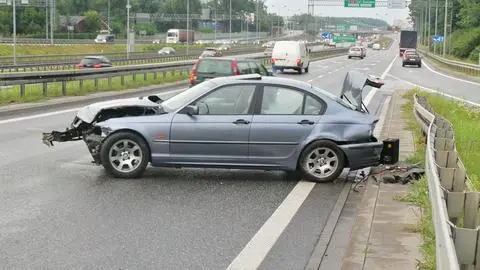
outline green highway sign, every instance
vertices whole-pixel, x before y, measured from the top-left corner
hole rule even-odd
[[[361,8],[374,8],[375,6],[375,0],[344,0],[344,7]]]
[[[355,41],[356,43],[356,38],[353,36],[334,36],[334,37],[333,41],[337,43],[350,42],[354,43]]]

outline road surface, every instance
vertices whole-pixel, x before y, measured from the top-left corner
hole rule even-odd
[[[44,111],[18,119],[0,119],[0,157],[3,161],[0,165],[0,260],[5,269],[210,269],[225,269],[236,264],[261,269],[304,269],[344,186],[343,182],[324,184],[288,181],[282,172],[200,169],[169,169],[149,167],[143,179],[121,180],[107,177],[102,168],[91,164],[91,158],[83,142],[60,143],[50,149],[40,142],[41,132],[64,129],[74,117],[74,111],[60,111]],[[346,72],[353,69],[385,77],[385,89],[365,94],[370,112],[379,115],[383,103],[396,84],[389,85],[388,67],[393,65],[391,73],[406,80],[416,78],[415,71],[422,75],[422,80],[435,81],[434,75],[423,69],[405,73],[394,59],[398,51],[393,48],[385,51],[368,51],[366,59],[347,59],[347,55],[310,63],[310,73],[302,74],[286,71],[282,76],[310,82],[335,94],[339,94]],[[339,266],[342,249],[332,255],[330,270]],[[172,87],[162,97],[167,98],[185,89]],[[338,240],[348,241],[348,231]],[[452,79],[452,89],[459,83]]]

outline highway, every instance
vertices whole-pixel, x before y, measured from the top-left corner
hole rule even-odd
[[[64,129],[74,117],[74,112],[65,107],[65,113],[44,111],[21,118],[0,118],[0,156],[3,161],[0,165],[0,243],[0,260],[5,269],[94,269],[228,269],[240,265],[248,269],[304,269],[345,184],[341,181],[327,184],[287,181],[282,172],[200,169],[170,169],[149,167],[144,177],[136,180],[120,180],[107,177],[102,168],[91,164],[91,158],[83,142],[60,143],[50,149],[40,142],[41,132]],[[436,84],[457,92],[463,82],[443,77],[448,83],[441,84],[435,74],[426,69],[402,68],[396,57],[397,50],[395,46],[388,50],[378,51],[369,50],[365,59],[347,59],[347,55],[310,63],[310,73],[299,74],[287,70],[282,76],[306,81],[338,95],[347,70],[358,70],[385,78],[386,84],[382,90],[364,93],[370,112],[380,116],[384,101],[396,87],[412,87],[403,80],[427,84],[433,88]],[[338,268],[344,250],[338,249],[336,254],[330,254],[328,270]],[[177,94],[185,88],[177,87],[162,93],[164,98]],[[346,242],[349,236],[347,229],[336,240]],[[337,226],[348,227],[349,218],[345,217]]]

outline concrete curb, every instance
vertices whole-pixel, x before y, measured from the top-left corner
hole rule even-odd
[[[36,112],[40,110],[53,110],[66,107],[71,107],[80,106],[84,104],[102,101],[112,98],[116,99],[134,97],[155,92],[156,93],[175,87],[187,87],[187,80],[184,80],[177,83],[170,83],[155,85],[132,89],[117,91],[112,91],[98,92],[83,96],[71,96],[55,98],[37,103],[21,103],[13,105],[0,106],[0,117],[13,116],[20,114]]]

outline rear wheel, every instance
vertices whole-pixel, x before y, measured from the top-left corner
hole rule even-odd
[[[308,73],[309,71],[309,65],[307,65],[307,67],[305,69],[305,73]]]
[[[298,68],[297,70],[299,74],[302,74],[302,68]]]
[[[420,63],[419,62],[418,67],[421,68],[422,64]]]
[[[102,164],[107,171],[109,173],[115,177],[122,178],[135,178],[142,175],[150,159],[150,152],[146,142],[139,136],[131,132],[120,132],[107,137],[101,148],[101,158]]]
[[[345,166],[345,155],[341,150],[334,142],[326,140],[320,140],[314,142],[304,149],[300,157],[299,168],[302,174],[307,180],[318,182],[330,182],[338,178]]]

